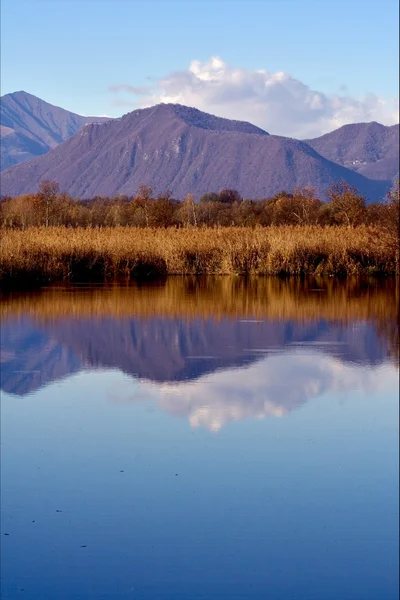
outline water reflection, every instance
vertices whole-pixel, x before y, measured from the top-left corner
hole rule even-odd
[[[371,385],[377,378],[371,375],[389,358],[396,363],[398,356],[397,302],[398,288],[393,280],[377,281],[298,280],[211,278],[201,279],[171,278],[161,284],[149,286],[111,286],[99,288],[53,287],[32,295],[13,295],[3,298],[1,306],[2,321],[1,352],[1,388],[11,394],[27,395],[47,384],[83,370],[94,369],[117,369],[139,381],[132,392],[127,383],[118,400],[156,398],[163,409],[176,415],[187,416],[193,426],[203,425],[215,431],[228,421],[270,415],[282,415],[321,393],[342,388],[348,390]]]
[[[398,596],[398,346],[397,320],[398,290],[394,281],[274,280],[172,278],[153,286],[89,288],[53,287],[33,294],[4,296],[1,302],[2,476],[1,597],[7,599],[99,600],[103,599],[174,600],[298,600],[395,600]]]
[[[373,369],[344,363],[323,354],[295,352],[271,357],[266,361],[261,361],[239,370],[225,370],[201,377],[195,382],[159,385],[143,381],[133,387],[127,382],[121,384],[110,392],[109,397],[115,401],[140,401],[157,399],[159,408],[170,414],[188,419],[192,427],[202,426],[213,431],[218,431],[229,422],[251,418],[282,417],[312,399],[328,393],[354,393],[361,390],[369,394],[396,386],[397,374],[389,364],[383,364]]]

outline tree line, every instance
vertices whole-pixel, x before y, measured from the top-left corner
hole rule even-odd
[[[127,226],[142,227],[192,227],[297,225],[343,225],[354,227],[362,224],[371,225],[381,225],[399,231],[399,183],[389,192],[385,202],[367,204],[364,197],[354,188],[345,182],[332,185],[327,193],[328,201],[322,201],[313,188],[299,188],[290,193],[283,190],[270,198],[253,200],[244,198],[235,190],[229,189],[204,194],[196,204],[193,194],[188,194],[183,201],[175,200],[169,191],[156,196],[149,186],[141,185],[137,193],[131,197],[120,195],[112,197],[97,196],[87,200],[75,199],[61,191],[57,181],[42,180],[37,193],[13,197],[3,197],[0,202],[0,224],[1,228],[22,229],[34,226],[99,227]]]

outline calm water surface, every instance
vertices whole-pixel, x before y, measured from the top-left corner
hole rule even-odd
[[[57,599],[218,600],[395,600],[398,596],[398,342],[397,315],[398,291],[394,282],[280,281],[272,279],[171,279],[147,286],[59,287],[1,298],[1,508],[1,598]]]

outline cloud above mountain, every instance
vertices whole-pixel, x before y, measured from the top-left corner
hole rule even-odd
[[[144,107],[162,102],[167,103],[178,103],[195,107],[201,110],[232,119],[247,120],[273,134],[301,138],[312,138],[331,131],[347,123],[377,121],[386,125],[396,124],[400,118],[397,99],[385,99],[371,93],[361,99],[346,95],[344,87],[339,94],[329,95],[312,89],[304,83],[284,72],[273,73],[266,70],[252,70],[231,66],[218,57],[212,57],[206,63],[196,60],[192,61],[188,69],[174,72],[159,79],[151,91],[142,100],[140,105]],[[110,87],[110,91],[138,95],[138,88],[125,84]],[[131,106],[137,106],[132,97]]]

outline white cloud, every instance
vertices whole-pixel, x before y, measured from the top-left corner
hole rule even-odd
[[[117,392],[114,385],[112,396],[114,401],[146,401],[156,399],[160,408],[170,414],[188,419],[191,427],[204,427],[212,431],[218,431],[229,422],[253,418],[281,417],[300,407],[308,401],[329,392],[340,393],[361,390],[370,393],[387,388],[391,389],[397,386],[397,371],[389,362],[374,368],[341,363],[338,359],[313,351],[291,351],[267,358],[245,368],[221,370],[201,377],[196,381],[160,384],[151,381],[127,379],[126,385]]]
[[[188,69],[172,73],[160,79],[154,89],[143,99],[142,107],[160,103],[178,103],[194,107],[219,116],[251,122],[274,134],[302,138],[314,137],[333,130],[347,123],[375,121],[388,125],[397,123],[399,118],[398,100],[381,98],[371,93],[360,100],[347,94],[343,87],[340,94],[328,95],[315,90],[284,72],[273,73],[263,69],[255,71],[231,66],[218,57],[212,57],[209,61],[203,62],[196,60],[192,61]],[[117,86],[121,92],[132,86]]]

